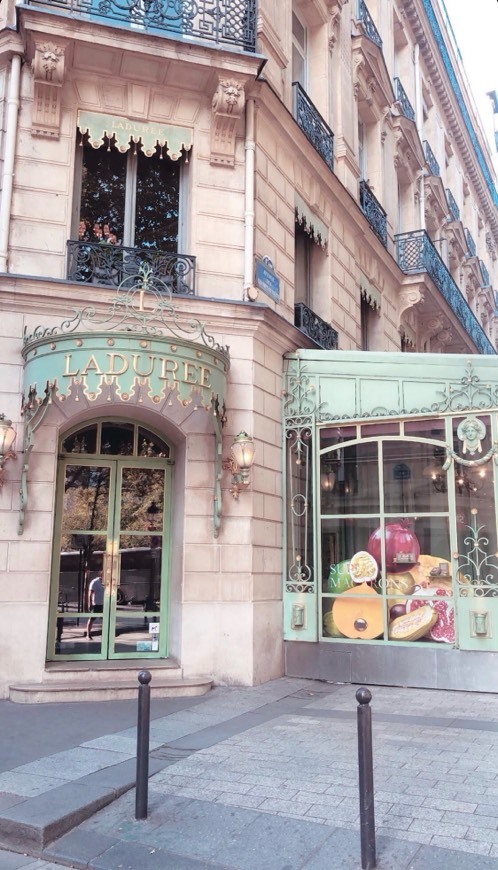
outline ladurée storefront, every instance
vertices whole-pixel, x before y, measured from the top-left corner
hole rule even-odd
[[[47,426],[58,437],[51,577],[46,656],[48,663],[82,660],[181,658],[182,541],[185,500],[186,454],[203,451],[204,464],[211,476],[211,538],[217,535],[220,521],[220,466],[224,400],[229,363],[228,348],[220,346],[197,320],[181,318],[171,302],[171,293],[144,268],[140,275],[121,285],[109,309],[84,308],[56,327],[40,328],[24,338],[24,409],[25,441],[19,526],[21,535],[30,506],[30,461],[39,436]]]
[[[498,455],[498,370],[495,357],[476,356],[300,351],[286,359],[284,421],[286,446],[287,564],[284,581],[286,657],[286,673],[335,681],[498,691],[498,537],[497,533]]]

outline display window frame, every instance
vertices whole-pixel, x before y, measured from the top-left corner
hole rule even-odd
[[[300,450],[301,479],[306,481],[307,493],[294,493],[290,503],[300,504],[299,516],[288,514],[291,526],[300,523],[306,531],[301,537],[308,542],[310,525],[314,527],[313,546],[292,552],[300,536],[293,530],[287,534],[287,554],[291,570],[287,574],[287,592],[310,593],[314,581],[316,613],[314,617],[318,642],[326,644],[374,644],[433,647],[443,649],[472,648],[471,638],[481,616],[479,610],[484,599],[494,607],[494,598],[498,596],[498,558],[492,562],[498,551],[497,502],[497,478],[498,412],[493,408],[469,414],[455,409],[452,414],[369,420],[361,419],[319,424],[300,435],[288,431],[288,459],[301,439],[307,450]],[[323,540],[342,524],[348,528],[355,552],[333,551],[337,565],[345,562],[359,552],[369,553],[369,537],[375,529],[379,529],[378,572],[374,582],[370,577],[361,591],[354,583],[345,588],[326,587],[328,572],[333,573]],[[393,445],[418,455],[418,469],[410,468],[410,462],[400,462],[390,470],[398,476],[399,487],[411,485],[413,473],[426,492],[433,492],[437,509],[417,509],[412,502],[404,512],[397,506],[386,509],[385,474],[385,445]],[[388,562],[386,526],[390,529],[405,521],[423,531],[415,565],[407,564],[401,575],[414,574],[413,588],[395,584],[394,566]],[[340,470],[341,455],[349,450],[351,456],[368,446],[377,448],[376,475],[379,498],[375,511],[361,509],[361,480],[347,482],[347,474]],[[493,505],[488,512],[492,521],[487,533],[493,554],[488,554],[492,564],[491,582],[473,584],[472,577],[477,568],[466,563],[464,548],[472,549],[474,516],[489,502]],[[324,628],[324,619],[337,600],[344,611],[351,605],[353,624],[356,611],[351,604],[376,607],[376,619],[382,601],[381,628],[373,637],[365,637],[352,628],[347,634],[340,633],[335,619],[329,618],[330,633]],[[465,435],[457,434],[461,426],[471,429],[474,418],[485,420],[482,445],[471,454]],[[342,486],[343,497],[352,499],[349,511],[341,511],[336,505],[331,511],[324,506],[324,487],[333,490]],[[297,630],[307,606],[293,603],[290,624]],[[357,435],[334,442],[331,432],[354,430]],[[353,524],[364,527],[363,538],[350,532]],[[423,437],[424,430],[432,427],[439,437]],[[485,493],[471,482],[485,479]],[[307,584],[296,585],[296,564],[299,569],[297,580],[306,578]],[[313,467],[303,471],[307,461]],[[400,553],[400,558],[409,558],[409,554]],[[306,628],[314,621],[308,617]]]

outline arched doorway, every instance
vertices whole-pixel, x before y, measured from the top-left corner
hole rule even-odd
[[[48,660],[75,659],[119,659],[167,656],[168,650],[168,610],[172,450],[161,437],[133,422],[101,419],[62,436],[59,458],[47,656]]]

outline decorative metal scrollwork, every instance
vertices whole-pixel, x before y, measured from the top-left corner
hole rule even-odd
[[[142,263],[135,274],[126,276],[118,286],[112,303],[103,315],[92,306],[76,309],[74,317],[67,319],[57,326],[48,328],[38,326],[30,336],[25,331],[24,340],[25,348],[35,341],[53,336],[63,335],[77,331],[80,326],[85,327],[134,333],[150,336],[160,336],[166,334],[189,340],[200,340],[206,347],[220,352],[228,357],[228,347],[220,345],[205,329],[204,324],[195,318],[181,317],[172,300],[172,291],[165,281],[158,276],[151,265]]]
[[[160,250],[129,247],[104,243],[95,243],[76,241],[67,241],[68,267],[67,274],[68,280],[90,284],[118,287],[124,279],[138,275],[141,266],[149,266],[152,274],[163,282],[171,293],[183,295],[195,295],[195,257],[188,255],[170,254]]]
[[[312,427],[308,425],[286,432],[288,469],[287,479],[288,493],[288,532],[289,536],[288,547],[288,567],[286,585],[286,592],[314,593],[315,589],[312,567],[310,563],[312,548],[311,519],[311,482],[310,478],[311,464]]]
[[[254,52],[256,44],[256,0],[44,0],[43,5],[61,8],[72,16],[90,16],[93,20],[103,18],[139,29],[178,39],[206,41],[221,45],[227,45],[240,50]],[[29,5],[40,5],[40,0],[28,0]]]
[[[333,148],[334,134],[308,96],[306,92],[298,82],[293,82],[294,94],[294,112],[297,123],[317,152],[332,172],[334,167],[334,152]]]
[[[478,525],[478,512],[476,508],[471,508],[472,525],[467,525],[469,532],[464,539],[463,543],[467,550],[465,554],[458,554],[458,572],[457,579],[460,597],[498,597],[498,557],[496,553],[489,554],[489,538],[484,532],[486,525]]]
[[[474,343],[478,351],[484,354],[496,354],[496,350],[493,346],[437,251],[425,230],[419,230],[409,233],[396,235],[397,255],[398,264],[405,274],[415,274],[426,271]]]
[[[306,373],[306,368],[298,358],[297,363],[297,370],[289,371],[286,376],[286,388],[283,393],[284,401],[284,416],[286,423],[286,428],[290,429],[301,428],[311,423],[314,415],[318,415],[323,409],[317,402],[316,380]]]
[[[372,229],[384,246],[387,246],[387,214],[379,202],[366,182],[363,180],[360,181],[360,206]]]

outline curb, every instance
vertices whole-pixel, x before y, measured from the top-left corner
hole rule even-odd
[[[0,848],[16,851],[38,853],[48,845],[135,786],[136,778],[136,760],[132,759],[85,776],[75,781],[66,783],[34,797],[24,800],[4,809],[0,815]],[[149,774],[153,775],[168,765],[168,761],[150,758],[149,763]]]

